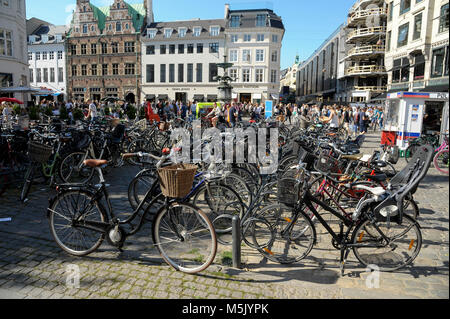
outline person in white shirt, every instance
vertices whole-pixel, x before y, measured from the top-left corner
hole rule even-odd
[[[89,107],[88,116],[87,114],[86,119],[90,118],[92,123],[93,122],[96,120],[97,116],[97,108],[94,102],[90,101],[88,103],[90,102]]]
[[[3,103],[2,101],[2,106],[4,107],[2,113],[4,122],[5,121],[9,121],[12,115],[12,108],[11,108],[9,103],[4,101]]]

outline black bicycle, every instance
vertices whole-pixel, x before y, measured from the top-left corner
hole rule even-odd
[[[187,273],[197,273],[206,269],[214,260],[217,248],[217,242],[214,227],[206,215],[201,210],[190,204],[173,199],[165,198],[162,194],[150,200],[153,191],[149,189],[144,199],[133,212],[130,217],[123,221],[119,220],[114,214],[102,171],[106,166],[107,160],[87,160],[83,163],[97,172],[100,182],[96,187],[75,185],[59,185],[57,196],[51,200],[48,211],[51,232],[56,242],[63,250],[72,255],[79,256],[85,256],[99,248],[105,238],[115,247],[121,250],[127,238],[137,233],[145,223],[146,217],[152,209],[158,210],[153,220],[153,241],[164,260],[175,269]],[[139,154],[125,154],[124,158],[139,156],[154,156],[150,154],[137,153]],[[107,210],[101,203],[103,198],[107,204]],[[134,220],[140,220],[136,226],[131,225]],[[162,207],[156,203],[163,201]],[[124,226],[132,230],[127,231]],[[145,209],[145,203],[149,203]]]

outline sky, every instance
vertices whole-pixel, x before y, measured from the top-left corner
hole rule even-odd
[[[273,0],[269,1],[235,0],[153,0],[155,21],[169,21],[188,20],[196,18],[205,19],[219,19],[224,17],[224,3],[229,3],[232,9],[250,9],[266,7],[273,10],[278,15],[282,17],[286,30],[282,45],[281,68],[286,69],[294,63],[296,55],[300,56],[300,61],[305,60],[346,20],[349,9],[354,4],[355,0]],[[27,19],[34,17],[47,21],[55,25],[61,25],[70,23],[70,16],[77,0],[26,0],[27,6]],[[94,5],[103,6],[111,4],[114,0],[90,0]],[[144,0],[128,0],[127,3],[142,3]]]

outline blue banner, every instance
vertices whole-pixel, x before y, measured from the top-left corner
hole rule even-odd
[[[265,117],[266,119],[272,116],[273,114],[273,101],[266,101],[265,104]]]

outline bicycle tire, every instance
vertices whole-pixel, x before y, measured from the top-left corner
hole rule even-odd
[[[442,150],[436,154],[433,160],[434,167],[442,174],[445,175],[449,175],[449,152],[448,148],[443,150]],[[446,163],[445,162],[441,160],[441,156],[444,156],[444,161],[445,159]],[[440,162],[440,161],[442,161],[442,166]]]
[[[409,163],[409,159],[413,157],[413,156],[416,151],[420,146],[419,144],[412,144],[408,146],[408,147],[405,151],[405,156],[404,156],[407,163]]]
[[[34,176],[35,167],[33,163],[32,163],[27,170],[27,171],[24,178],[24,185],[23,185],[20,197],[21,202],[25,202],[28,196],[33,182]]]
[[[86,248],[82,247],[84,244],[88,244],[89,236],[88,230],[81,227],[79,228],[73,225],[74,218],[79,211],[86,208],[86,206],[93,202],[96,209],[96,212],[89,211],[89,220],[93,220],[103,222],[107,222],[108,218],[105,210],[101,203],[94,199],[93,201],[94,195],[89,192],[80,190],[82,191],[68,191],[58,194],[58,195],[49,206],[48,215],[50,230],[55,241],[61,249],[71,255],[78,256],[85,256],[91,253],[100,247],[106,236],[106,234],[102,232],[91,230],[95,237],[92,241]],[[64,229],[73,231],[73,235],[60,236],[56,226],[58,226],[60,222],[58,218],[59,217],[70,224],[67,226],[63,226]],[[68,242],[66,242],[72,239],[75,240],[79,238],[80,242],[76,244]],[[74,214],[70,212],[70,204],[75,211]],[[68,196],[73,196],[73,199],[67,200]],[[73,214],[69,219],[66,214]],[[76,208],[72,206],[76,204]],[[85,199],[82,201],[82,196]]]
[[[401,236],[403,239],[412,229],[416,236],[410,234],[407,239],[401,240],[404,242],[394,241],[399,244],[390,247],[391,251],[384,253],[379,252],[376,254],[369,255],[370,249],[369,245],[373,245],[373,243],[380,242],[380,238],[374,238],[374,233],[380,234],[375,228],[373,232],[367,232],[367,228],[373,225],[372,221],[368,220],[363,221],[358,225],[356,227],[352,234],[351,243],[355,245],[359,245],[353,247],[353,252],[360,263],[367,267],[376,266],[379,271],[384,271],[388,272],[397,270],[405,267],[413,262],[420,252],[422,244],[422,236],[420,228],[415,220],[411,217],[407,215],[403,215],[403,221],[401,225],[391,221],[389,231],[395,227],[401,227],[407,223],[410,223],[409,230],[400,232],[397,236]],[[414,250],[410,256],[406,257],[407,252],[398,253],[400,244],[404,244],[408,251]],[[366,247],[362,246],[363,240],[369,244]],[[383,228],[384,227],[381,222],[378,222],[378,227]],[[366,251],[365,255],[361,254],[360,250]],[[384,234],[390,239],[385,229]],[[368,234],[370,238],[368,239],[366,234]],[[386,265],[389,261],[390,264]]]
[[[175,270],[190,274],[198,273],[204,270],[210,266],[215,258],[217,250],[217,240],[214,228],[208,217],[201,210],[190,204],[174,202],[168,207],[162,207],[156,215],[153,221],[153,241],[163,259]],[[195,227],[193,231],[189,231],[189,223],[193,223]],[[183,214],[182,218],[178,218],[180,214]],[[196,243],[199,247],[193,248]],[[197,227],[204,227],[202,229]],[[173,252],[171,249],[173,245]],[[174,238],[173,240],[169,236]]]
[[[87,159],[91,159],[89,153],[86,157],[86,152],[76,152],[69,154],[61,160],[59,165],[58,172],[60,179],[65,183],[87,184],[93,177],[94,175],[94,169],[87,167],[83,167],[83,164],[79,162],[85,158]],[[74,166],[75,167],[81,166],[81,168],[79,172],[73,170]],[[65,171],[66,167],[68,168],[68,171]]]

